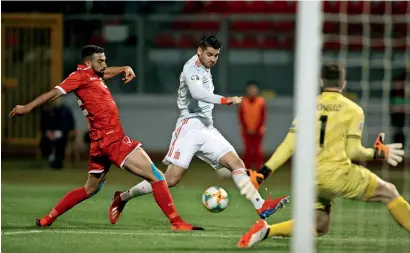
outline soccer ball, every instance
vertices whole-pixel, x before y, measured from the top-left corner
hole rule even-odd
[[[223,211],[227,206],[229,201],[229,198],[227,192],[222,188],[218,186],[212,186],[205,190],[202,196],[202,201],[203,205],[208,211],[216,213]]]

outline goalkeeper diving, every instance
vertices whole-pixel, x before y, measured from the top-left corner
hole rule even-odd
[[[410,205],[399,193],[394,185],[383,180],[367,169],[361,166],[353,164],[351,160],[360,161],[366,161],[375,159],[387,161],[391,166],[396,166],[403,160],[404,152],[401,143],[389,144],[383,144],[384,133],[380,133],[375,142],[373,148],[366,148],[362,146],[361,141],[365,117],[363,110],[360,106],[343,96],[342,92],[346,85],[345,72],[343,68],[337,65],[327,65],[322,67],[321,80],[322,92],[317,98],[317,114],[316,177],[317,199],[315,206],[316,213],[315,236],[322,236],[328,232],[330,223],[330,214],[332,210],[332,200],[337,197],[352,199],[369,202],[383,202],[396,222],[410,233]],[[286,137],[272,156],[258,172],[254,172],[251,176],[253,184],[258,188],[267,177],[285,163],[294,153],[297,124],[296,119],[292,124]],[[265,220],[260,220],[238,241],[238,247],[245,248],[272,236],[291,236],[294,225],[293,219],[278,224],[268,225]]]

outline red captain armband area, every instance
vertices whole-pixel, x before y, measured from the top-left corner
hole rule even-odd
[[[222,97],[220,102],[223,106],[224,105],[228,104],[228,98]]]

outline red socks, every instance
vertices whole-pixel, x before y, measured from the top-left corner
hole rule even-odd
[[[174,205],[173,200],[166,182],[165,180],[161,180],[151,184],[152,188],[152,192],[157,203],[164,213],[168,218],[172,224],[183,222],[176,209]]]
[[[76,189],[69,192],[63,197],[53,209],[48,216],[53,220],[57,219],[56,218],[72,208],[73,207],[86,199],[90,198],[89,197],[84,187],[83,187]]]

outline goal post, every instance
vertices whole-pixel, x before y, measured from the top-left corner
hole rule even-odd
[[[292,252],[297,253],[311,253],[315,252],[314,239],[312,231],[314,227],[314,209],[313,209],[315,197],[315,164],[316,136],[315,132],[316,98],[319,89],[320,75],[322,36],[322,16],[321,11],[322,5],[322,1],[299,1],[298,5],[296,35],[296,56],[295,67],[296,71],[294,108],[296,109],[298,132],[296,139],[296,149],[293,161],[292,185],[293,201],[293,206],[292,215],[295,220],[295,226],[292,241]]]

